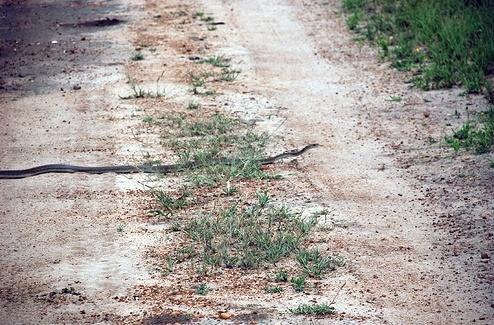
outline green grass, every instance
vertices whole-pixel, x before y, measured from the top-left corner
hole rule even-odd
[[[154,120],[152,116],[146,116],[143,118],[143,122],[150,124],[153,123]]]
[[[304,291],[306,283],[306,277],[302,275],[299,275],[301,276],[291,278],[290,283],[291,281],[292,286],[296,292],[300,292]]]
[[[191,221],[186,228],[186,232],[199,248],[201,261],[205,264],[228,268],[253,268],[278,262],[281,258],[292,255],[305,242],[308,235],[317,222],[316,219],[303,220],[300,215],[293,212],[284,207],[263,207],[257,202],[249,206],[242,208],[236,204],[213,214],[200,216]]]
[[[387,101],[396,102],[401,102],[403,100],[401,96],[390,96],[387,100]]]
[[[219,79],[223,81],[232,82],[236,80],[239,76],[242,70],[236,69],[223,68],[221,73],[219,77]]]
[[[158,203],[160,204],[163,209],[151,210],[152,213],[159,217],[168,217],[173,215],[176,211],[185,207],[189,205],[189,199],[190,193],[187,191],[182,191],[180,195],[175,198],[171,196],[162,190],[156,190],[153,194]]]
[[[145,59],[145,57],[143,53],[141,52],[134,52],[131,57],[131,60],[134,61],[140,61]]]
[[[196,186],[213,186],[223,181],[232,180],[236,178],[272,178],[276,176],[262,171],[258,161],[265,156],[264,152],[267,136],[251,132],[248,125],[240,119],[232,118],[222,114],[216,113],[209,117],[201,117],[190,119],[180,119],[168,117],[171,124],[167,131],[166,137],[169,139],[167,143],[179,158],[179,163],[186,165],[194,164],[197,168],[187,170],[187,176],[189,181]],[[220,163],[225,160],[233,162],[228,164]]]
[[[231,59],[224,57],[226,56],[220,55],[215,55],[206,59],[202,59],[197,62],[201,63],[205,63],[210,64],[215,67],[223,68],[227,68],[230,67],[230,63]]]
[[[202,106],[198,103],[194,102],[189,102],[188,106],[186,107],[191,110],[196,110],[200,108]]]
[[[412,81],[418,87],[425,89],[432,89],[462,85],[470,92],[479,92],[490,88],[485,75],[492,72],[494,59],[494,1],[439,0],[435,1],[423,0],[343,0],[343,8],[348,13],[347,18],[348,27],[361,35],[380,48],[381,57],[391,60],[393,67],[399,70],[413,70],[417,75]]]
[[[318,249],[311,249],[309,250],[303,249],[298,252],[297,260],[303,269],[303,273],[311,277],[321,278],[324,272],[329,271],[333,271],[339,266],[344,265],[344,259],[336,257],[325,257],[320,253]]]
[[[230,180],[228,180],[226,184],[226,186],[224,190],[223,189],[223,194],[227,196],[231,196],[238,192],[238,189],[232,186]]]
[[[205,283],[203,283],[197,288],[196,293],[200,295],[205,295],[212,289]]]
[[[154,91],[149,90],[144,88],[128,75],[127,75],[129,86],[131,90],[131,94],[124,96],[119,96],[120,99],[124,99],[126,100],[130,99],[147,98],[161,98],[167,96],[164,88],[160,87],[159,82],[160,78],[156,82],[156,87]]]
[[[278,282],[287,282],[288,280],[288,274],[286,270],[280,270],[275,276],[275,281]]]
[[[279,286],[274,286],[276,287],[270,287],[265,289],[266,293],[275,294],[275,293],[279,293],[283,292],[283,288]]]
[[[320,304],[311,304],[313,305],[306,304],[302,304],[298,306],[294,309],[290,309],[290,310],[293,314],[300,315],[335,315],[336,311],[332,304],[322,303]]]
[[[215,19],[211,16],[210,16],[203,12],[197,12],[195,15],[195,17],[199,19],[200,21],[207,22],[211,22]]]
[[[490,151],[494,145],[494,107],[491,107],[490,109],[482,113],[479,117],[478,122],[474,121],[470,121],[463,124],[461,128],[454,132],[452,136],[446,138],[446,143],[457,152],[462,148],[469,151],[472,151],[477,154],[482,154]]]

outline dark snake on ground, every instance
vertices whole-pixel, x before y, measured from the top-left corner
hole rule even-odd
[[[86,173],[93,174],[114,173],[121,174],[144,173],[154,173],[165,174],[178,171],[203,167],[205,163],[201,163],[191,162],[193,163],[180,164],[158,165],[129,165],[109,166],[91,167],[66,164],[51,164],[38,166],[33,168],[18,170],[0,170],[0,179],[19,179],[49,173]],[[301,155],[307,151],[320,145],[317,144],[310,144],[299,150],[291,150],[278,155],[262,159],[255,161],[260,165],[268,165],[282,159],[296,157]],[[220,159],[209,163],[211,164],[233,165],[245,163],[241,160]]]

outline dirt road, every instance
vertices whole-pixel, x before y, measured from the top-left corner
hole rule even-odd
[[[187,103],[197,100],[207,110],[220,111],[255,122],[256,129],[271,134],[270,154],[316,141],[322,146],[305,157],[275,167],[289,176],[271,185],[277,198],[305,212],[325,207],[330,212],[312,241],[327,251],[344,257],[347,264],[330,277],[312,282],[314,290],[297,294],[288,290],[273,297],[263,291],[270,273],[228,270],[206,276],[215,287],[211,294],[199,298],[190,287],[203,280],[179,266],[174,274],[162,276],[156,248],[176,244],[170,225],[158,222],[148,214],[152,197],[144,184],[157,184],[174,188],[180,181],[174,178],[156,181],[143,176],[89,175],[45,175],[28,179],[0,182],[0,236],[1,240],[0,319],[6,323],[174,323],[215,321],[220,310],[232,312],[234,322],[298,323],[311,320],[316,323],[435,324],[491,323],[494,318],[492,255],[493,172],[476,156],[451,157],[449,150],[430,143],[430,138],[440,141],[447,131],[445,124],[458,125],[466,116],[465,110],[478,110],[484,103],[481,96],[457,96],[461,89],[423,93],[406,87],[405,76],[394,71],[370,47],[359,48],[347,30],[338,1],[262,1],[117,1],[110,2],[50,1],[6,1],[1,8],[2,29],[1,126],[0,168],[18,168],[57,162],[98,165],[140,162],[147,154],[170,163],[174,157],[159,144],[167,140],[159,129],[145,119],[170,114],[189,114]],[[219,89],[213,97],[191,94],[187,75],[197,64],[190,58],[224,54],[242,71],[238,80]],[[344,283],[334,305],[339,315],[319,319],[293,315],[287,310],[301,303],[330,301]],[[126,73],[141,84],[153,86],[158,76],[166,92],[165,98],[119,99],[129,92]],[[214,18],[215,26],[196,16],[197,11]],[[145,54],[145,61],[129,60],[136,50]],[[386,99],[399,94],[404,101],[397,104]],[[457,120],[451,113],[456,108],[464,115]],[[476,177],[458,179],[459,172]],[[206,209],[216,203],[202,200]]]

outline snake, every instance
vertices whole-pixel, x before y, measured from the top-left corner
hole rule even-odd
[[[189,163],[156,165],[143,164],[139,165],[126,165],[106,166],[92,167],[67,164],[52,164],[42,165],[28,169],[8,170],[0,170],[0,179],[20,179],[48,173],[79,173],[98,174],[111,173],[122,174],[145,173],[154,173],[165,174],[188,169],[200,168],[205,163],[194,162]],[[320,145],[316,143],[312,143],[299,150],[291,150],[278,155],[254,161],[260,165],[267,165],[272,164],[281,159],[297,157],[303,154],[307,151]],[[209,163],[211,164],[234,165],[244,163],[242,160],[218,159]]]

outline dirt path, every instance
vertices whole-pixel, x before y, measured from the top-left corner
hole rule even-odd
[[[2,5],[2,18],[5,23],[2,35],[2,52],[6,54],[2,74],[3,88],[1,98],[2,145],[0,151],[2,168],[19,168],[48,163],[65,162],[94,165],[102,163],[115,164],[133,157],[129,149],[133,142],[128,117],[132,113],[122,107],[115,93],[115,82],[125,82],[123,64],[132,50],[120,26],[84,27],[85,23],[104,21],[109,17],[123,21],[137,16],[130,17],[126,14],[131,8],[123,2],[108,4],[89,2],[83,6],[78,2],[48,1],[43,3],[33,2],[13,2]],[[117,230],[123,215],[137,216],[137,182],[128,189],[124,184],[125,178],[112,175],[93,177],[85,175],[45,175],[35,178],[3,182],[0,186],[2,204],[0,208],[1,265],[0,317],[5,324],[40,323],[75,323],[82,319],[88,323],[103,321],[107,315],[124,314],[138,310],[130,304],[123,304],[112,298],[125,295],[128,288],[149,280],[148,272],[137,267],[140,262],[138,247],[123,242]]]
[[[59,43],[52,43],[55,34],[43,35],[43,41],[58,72],[47,77],[45,63],[26,62],[22,76],[3,75],[1,168],[27,166],[58,161],[96,165],[138,160],[147,153],[169,161],[170,156],[159,147],[160,131],[142,122],[145,117],[176,113],[189,114],[184,108],[190,100],[199,100],[207,109],[221,110],[255,122],[258,129],[272,135],[271,152],[318,142],[322,147],[295,161],[276,168],[290,170],[287,179],[274,184],[279,198],[304,211],[325,208],[331,212],[313,241],[330,253],[344,256],[347,264],[331,277],[315,282],[315,291],[266,296],[263,287],[269,274],[234,271],[209,276],[217,286],[211,295],[198,299],[189,286],[201,280],[185,267],[166,278],[160,276],[150,247],[173,245],[175,238],[166,224],[156,223],[146,211],[149,196],[140,183],[146,177],[50,175],[0,184],[1,260],[0,317],[11,323],[30,323],[39,318],[42,323],[99,322],[182,322],[184,312],[194,319],[216,319],[218,309],[232,310],[238,322],[261,320],[296,324],[302,320],[286,312],[300,303],[329,301],[344,282],[345,286],[336,299],[337,318],[315,319],[316,323],[460,324],[474,321],[487,324],[493,319],[492,296],[492,261],[481,256],[492,256],[492,203],[483,200],[472,212],[447,202],[447,198],[480,200],[492,190],[491,180],[478,178],[475,184],[458,184],[451,180],[451,193],[441,193],[436,179],[454,179],[457,168],[468,169],[475,157],[447,170],[443,167],[453,160],[443,150],[423,146],[428,136],[443,137],[438,128],[451,119],[450,107],[481,107],[481,97],[459,97],[450,91],[427,93],[407,89],[400,74],[391,71],[387,64],[377,64],[377,56],[371,48],[358,49],[339,14],[339,1],[227,1],[217,0],[181,2],[165,1],[126,2],[110,5],[94,2],[95,11],[89,12],[74,2],[66,21],[92,21],[110,16],[125,22],[114,26],[76,30],[60,27],[60,17],[43,18],[47,25],[60,31]],[[191,56],[207,56],[225,54],[242,71],[241,78],[212,97],[191,96],[186,78]],[[125,72],[144,84],[152,84],[161,71],[165,87],[171,90],[164,100],[121,101],[116,95],[126,91]],[[204,23],[191,17],[200,10],[213,17],[224,24],[208,32]],[[36,21],[35,12],[53,12],[52,6],[37,8],[30,4],[26,21]],[[131,53],[137,49],[146,53],[146,61],[128,62]],[[66,61],[63,50],[94,54]],[[402,95],[406,102],[398,106],[385,100],[396,93]],[[470,229],[450,239],[452,228]],[[442,215],[454,215],[454,221],[444,222]],[[414,147],[427,148],[417,153],[404,149]],[[172,178],[162,184],[173,187],[177,182]],[[27,44],[20,52],[23,58],[29,51]],[[433,111],[432,118],[425,120],[423,113]],[[26,35],[13,35],[13,39],[29,39]],[[16,43],[3,40],[6,47]]]

